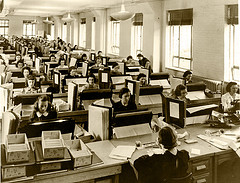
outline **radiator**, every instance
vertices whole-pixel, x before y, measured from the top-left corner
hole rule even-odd
[[[206,84],[206,88],[207,88],[214,92],[222,92],[220,93],[224,92],[222,91],[223,89],[223,85],[222,81],[213,80],[204,78],[196,77],[196,76],[193,78],[194,82],[204,82]]]

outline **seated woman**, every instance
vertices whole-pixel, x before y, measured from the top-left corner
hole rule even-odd
[[[112,68],[112,70],[110,72],[110,77],[113,76],[117,76],[122,75],[122,72],[119,71],[120,67],[118,63],[117,62],[113,63]]]
[[[97,56],[95,60],[95,64],[91,67],[98,67],[96,68],[103,67],[105,66],[102,64],[102,57],[98,56]]]
[[[127,57],[126,66],[135,66],[136,65],[134,61],[132,56],[130,55]]]
[[[24,61],[23,60],[19,60],[18,62],[17,60],[16,67],[17,68],[22,69],[24,66]]]
[[[177,99],[181,100],[188,103],[189,102],[191,102],[189,101],[191,100],[186,97],[188,92],[187,93],[187,89],[185,85],[180,84],[180,85],[177,86],[174,92],[174,98]]]
[[[36,86],[35,88],[36,80],[35,76],[31,75],[29,75],[27,76],[26,85],[28,87],[24,88],[23,89],[22,93],[27,94],[38,93],[40,92],[40,88],[39,90]]]
[[[41,95],[43,96],[38,97],[37,101],[35,102],[33,111],[31,115],[30,116],[30,121],[32,122],[37,121],[41,121],[46,120],[53,119],[57,118],[57,113],[55,107],[51,104],[50,99],[51,98],[46,95]]]
[[[59,59],[59,64],[58,62],[59,66],[56,68],[68,68],[68,66],[66,64],[66,60],[62,58]]]
[[[52,55],[49,56],[50,63],[51,62],[57,62],[56,57],[56,56],[52,54]]]
[[[22,74],[25,79],[27,79],[27,78],[31,73],[32,75],[32,71],[30,67],[26,66],[27,67],[23,67],[22,70]]]
[[[126,87],[125,87],[120,90],[119,95],[120,101],[115,103],[111,98],[111,100],[114,111],[115,112],[119,112],[131,110],[136,110],[137,108],[136,103],[135,105],[135,101],[132,101],[131,96],[130,90]]]
[[[137,81],[140,81],[140,87],[148,86],[146,78],[146,75],[144,73],[140,73],[137,78]]]
[[[65,79],[70,78],[78,78],[82,76],[78,75],[77,70],[78,69],[74,66],[71,66],[70,68],[69,66],[68,75],[65,76]]]
[[[145,155],[141,157],[134,161],[134,166],[136,169],[138,173],[138,178],[139,182],[144,183],[158,183],[167,182],[172,178],[179,178],[184,177],[188,175],[188,169],[189,153],[185,150],[183,150],[179,151],[176,146],[177,146],[177,136],[174,130],[167,126],[162,128],[159,132],[158,137],[158,141],[166,150],[164,154],[155,154],[151,156],[147,155]]]
[[[99,89],[99,85],[97,84],[96,83],[96,79],[94,74],[90,73],[88,76],[87,80],[87,84],[83,86],[81,91],[85,90],[98,89]]]
[[[184,85],[189,84],[187,83],[192,83],[192,79],[191,81],[192,77],[192,75],[193,75],[191,71],[189,70],[188,70],[184,72],[183,77],[184,81]]]
[[[235,104],[240,101],[240,94],[238,94],[239,88],[239,87],[236,82],[231,82],[227,84],[226,89],[227,93],[226,93],[222,96],[221,101],[224,113],[225,112],[235,112],[236,108],[236,105]]]

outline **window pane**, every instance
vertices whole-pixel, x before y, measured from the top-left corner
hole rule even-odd
[[[190,66],[191,61],[189,60],[184,59],[180,59],[179,67],[186,69],[187,69],[191,68],[191,64]]]
[[[173,40],[173,55],[175,56],[179,56],[178,50],[179,48],[179,26],[173,26],[173,36],[172,34],[173,38],[172,36]]]
[[[234,40],[235,42],[234,49],[235,47],[234,52],[234,65],[236,66],[240,66],[240,50],[239,52],[240,48],[240,27],[239,25],[235,25],[235,40]]]
[[[179,58],[174,57],[173,59],[172,66],[177,67],[178,67],[178,62]]]
[[[189,58],[191,58],[191,26],[181,26],[180,29],[180,57]]]
[[[0,34],[3,35],[4,35],[4,28],[0,28]]]

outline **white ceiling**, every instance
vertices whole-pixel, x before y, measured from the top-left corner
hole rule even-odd
[[[76,13],[95,9],[102,9],[114,7],[119,7],[123,0],[4,0],[4,8],[3,12],[7,11],[12,15],[17,15],[38,16],[45,17],[55,15],[62,15],[69,11],[72,12]],[[160,0],[124,0],[125,5],[144,2],[149,1],[162,1]]]

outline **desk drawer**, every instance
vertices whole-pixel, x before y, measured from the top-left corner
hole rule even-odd
[[[204,159],[197,161],[193,161],[192,164],[192,171],[193,175],[195,175],[205,173],[211,173],[212,165],[211,159],[209,158],[205,159]]]
[[[193,183],[212,183],[212,178],[210,173],[206,173],[206,174],[199,175],[197,176],[193,176]]]

